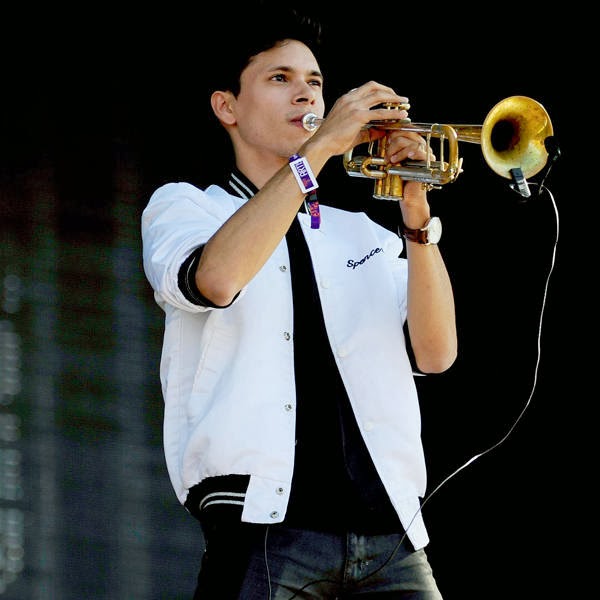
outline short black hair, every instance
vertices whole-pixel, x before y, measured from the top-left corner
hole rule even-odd
[[[224,23],[220,35],[228,37],[221,42],[228,48],[223,55],[215,55],[210,65],[210,73],[209,92],[219,90],[232,92],[235,96],[239,95],[241,74],[248,65],[252,57],[275,46],[283,40],[292,39],[304,43],[316,56],[321,46],[322,26],[318,19],[300,9],[279,0],[256,0],[253,3],[249,1],[237,8],[233,19]]]

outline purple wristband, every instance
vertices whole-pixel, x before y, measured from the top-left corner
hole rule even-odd
[[[289,164],[301,190],[305,194],[307,194],[318,187],[318,184],[306,159],[297,154],[293,154],[289,159]]]
[[[311,229],[319,229],[321,220],[320,213],[320,209],[317,197],[317,193],[314,191],[308,195],[307,201],[308,207],[308,212],[311,218]]]

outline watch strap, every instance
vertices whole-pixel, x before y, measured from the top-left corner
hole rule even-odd
[[[422,244],[427,244],[428,240],[428,233],[426,229],[412,229],[402,226],[401,232],[403,236],[406,240]]]
[[[403,225],[401,227],[401,231],[404,238],[409,241],[415,242],[421,244],[429,244],[429,239],[427,227],[431,219],[428,219],[425,223],[422,228],[414,229],[408,228]]]

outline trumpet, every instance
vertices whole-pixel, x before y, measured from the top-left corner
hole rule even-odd
[[[395,119],[371,121],[364,127],[381,129],[389,133],[400,130],[416,132],[424,136],[428,157],[425,161],[407,160],[395,165],[387,162],[385,157],[388,140],[388,134],[369,143],[366,156],[353,156],[353,149],[346,152],[343,158],[344,168],[350,176],[374,179],[373,198],[387,200],[400,200],[403,196],[404,181],[419,181],[428,189],[439,189],[443,185],[453,182],[462,172],[462,158],[459,154],[458,143],[463,142],[480,144],[485,161],[496,174],[514,181],[519,188],[526,187],[526,179],[540,172],[546,164],[549,156],[545,141],[553,135],[553,127],[549,115],[544,107],[534,99],[524,96],[511,96],[500,101],[490,110],[481,125],[461,124],[414,123],[407,119]],[[322,120],[310,112],[303,120],[304,127],[310,131],[316,130]],[[383,107],[392,110],[409,108],[406,104],[389,103]],[[439,145],[435,160],[431,160],[432,142],[437,138]]]

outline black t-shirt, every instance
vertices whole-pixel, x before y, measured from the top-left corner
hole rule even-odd
[[[285,521],[288,525],[323,530],[348,530],[371,532],[395,532],[403,529],[377,474],[360,433],[328,340],[315,278],[307,245],[296,218],[285,237],[289,247],[294,309],[294,345],[297,404],[296,449],[294,474],[290,502]]]

